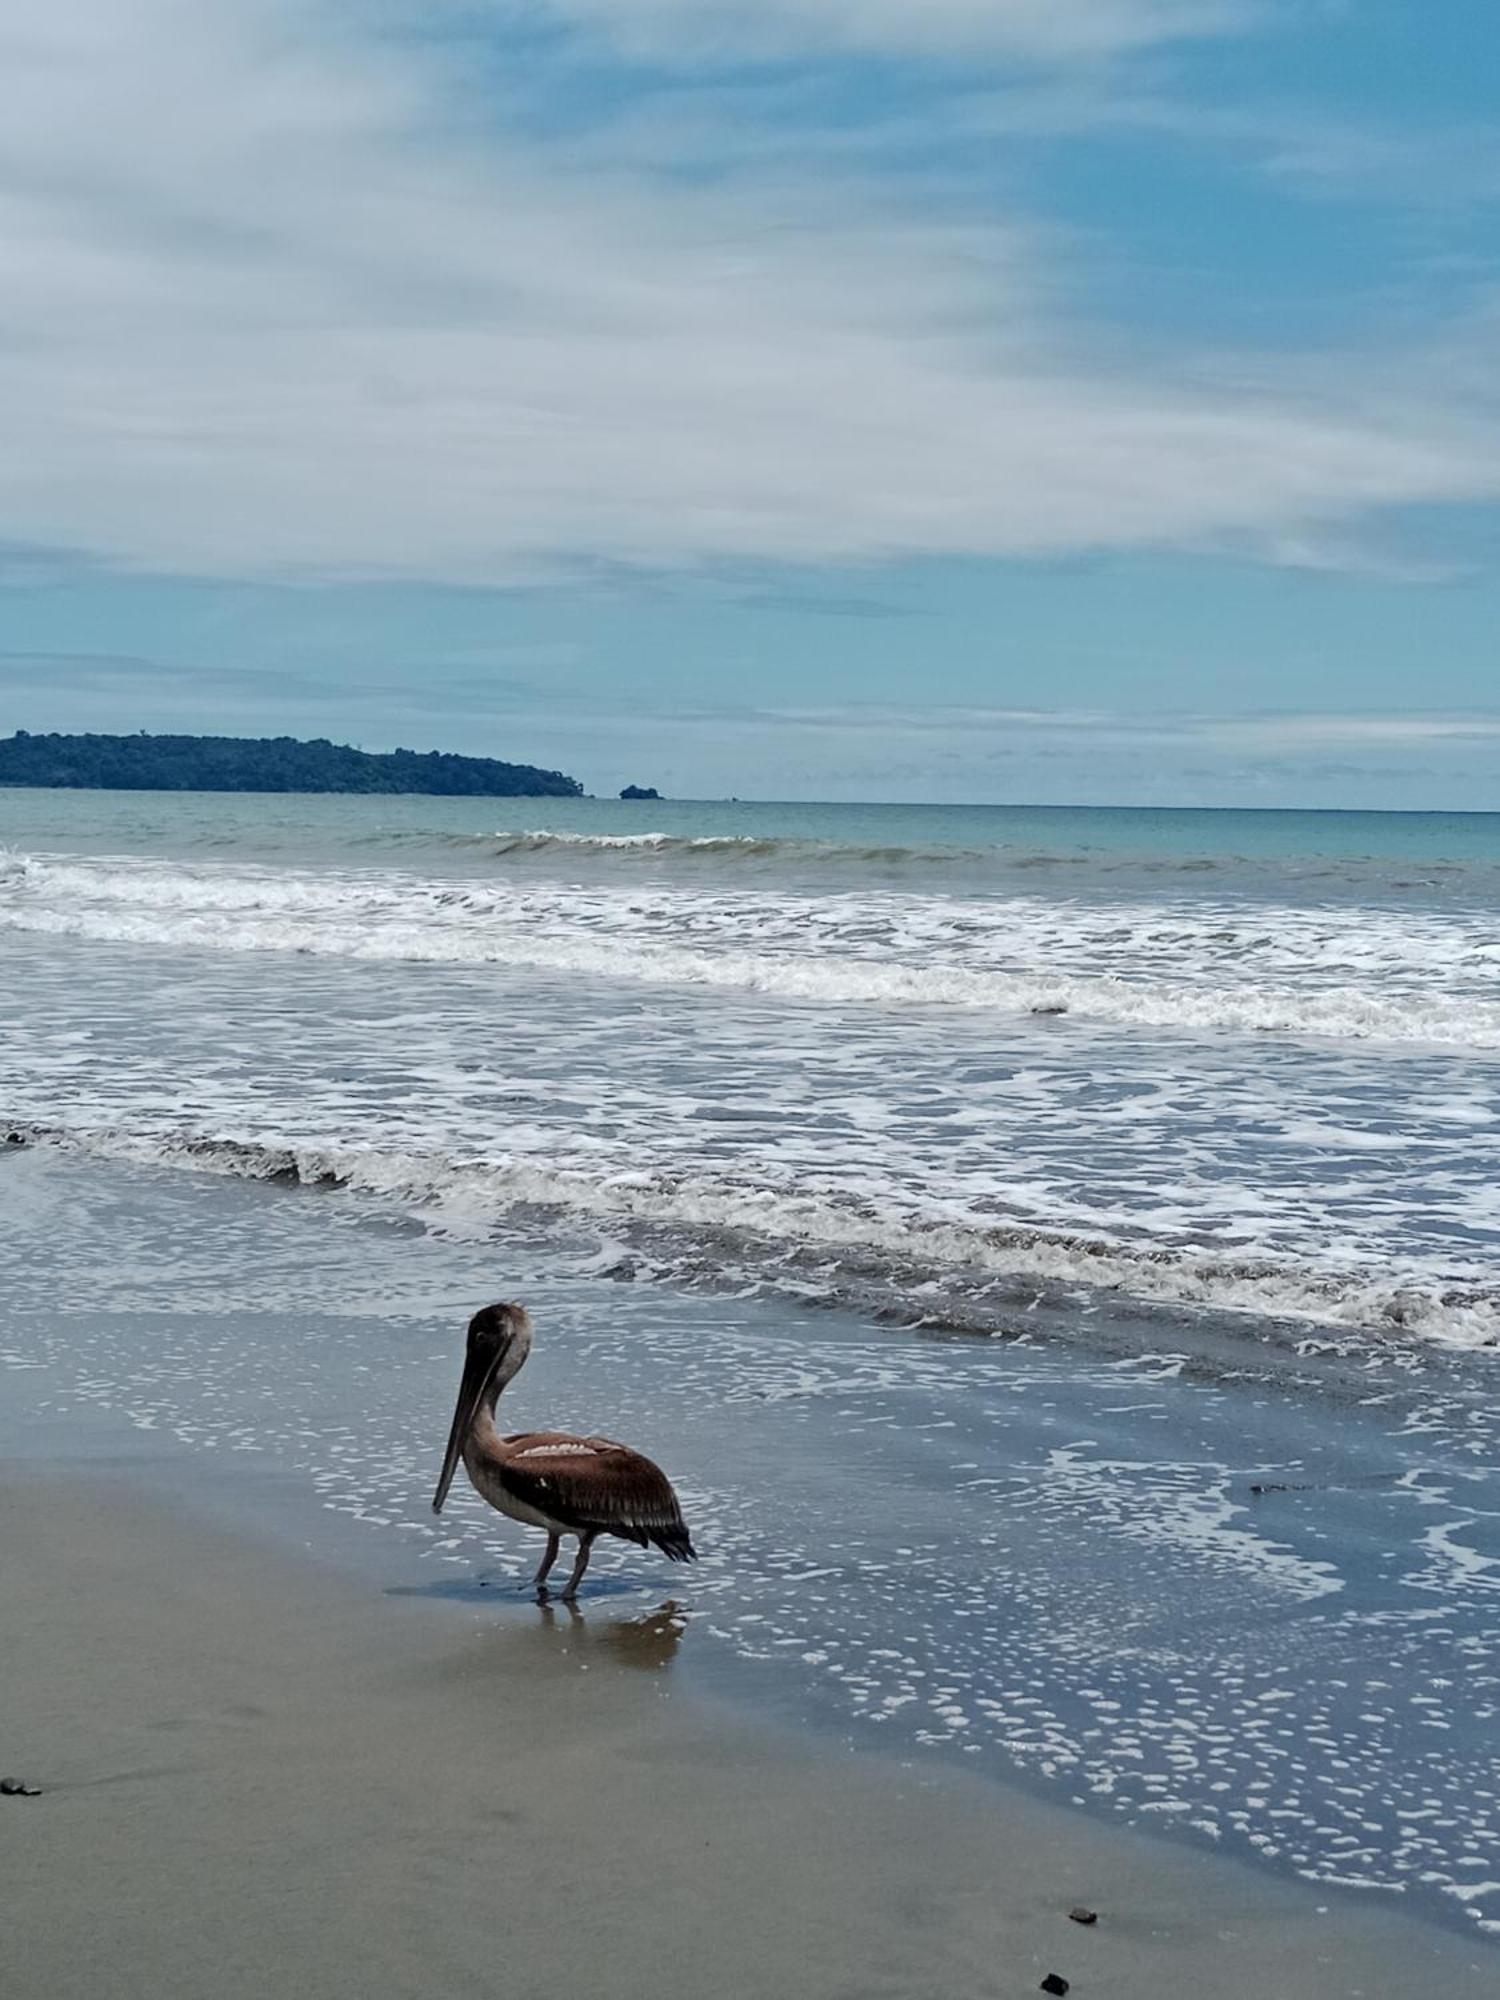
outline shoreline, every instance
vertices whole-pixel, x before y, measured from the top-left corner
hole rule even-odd
[[[743,1720],[673,1679],[681,1633],[669,1607],[620,1619],[606,1600],[522,1622],[424,1603],[340,1577],[147,1498],[120,1477],[66,1476],[34,1466],[0,1469],[7,1556],[7,1772],[44,1787],[41,1798],[0,1801],[9,1898],[8,1989],[20,2000],[286,1992],[383,2000],[433,1992],[492,1993],[499,1982],[588,1980],[620,2000],[657,1993],[667,1981],[720,1996],[1022,1995],[1055,1970],[1081,1995],[1406,2000],[1416,1990],[1492,1991],[1497,1964],[1489,1949],[1376,1906],[1320,1905],[1315,1893],[980,1780],[926,1772]],[[1099,1910],[1095,1927],[1067,1921],[1075,1903]]]
[[[536,1630],[538,1613],[516,1588],[536,1565],[531,1539],[464,1492],[440,1525],[426,1507],[447,1423],[466,1304],[497,1291],[532,1302],[546,1334],[518,1392],[515,1421],[604,1430],[653,1452],[677,1479],[705,1557],[688,1578],[633,1551],[602,1549],[589,1578],[588,1616],[627,1622],[681,1604],[673,1690],[774,1727],[923,1784],[950,1779],[1149,1841],[1154,1854],[1203,1856],[1355,1912],[1374,1902],[1494,1953],[1494,1668],[1478,1460],[1490,1431],[1478,1390],[1444,1406],[1429,1377],[1308,1397],[1297,1384],[1196,1380],[1170,1356],[1143,1366],[1054,1347],[937,1343],[768,1300],[721,1306],[600,1275],[596,1247],[539,1237],[445,1239],[346,1199],[181,1173],[128,1174],[67,1157],[20,1153],[7,1162],[14,1281],[0,1332],[0,1457],[41,1478],[111,1476],[183,1521],[279,1550],[298,1573],[513,1635]]]

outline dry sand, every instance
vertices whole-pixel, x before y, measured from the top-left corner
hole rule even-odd
[[[521,1627],[462,1608],[392,1597],[174,1513],[128,1488],[27,1470],[2,1483],[4,1701],[0,1769],[46,1787],[39,1798],[0,1798],[5,1917],[1,1987],[8,2000],[267,2000],[268,1995],[369,2000],[583,1989],[618,2000],[663,1994],[773,2000],[1032,1996],[1048,1971],[1068,1977],[1077,2000],[1219,1995],[1225,2000],[1393,2000],[1500,1992],[1500,1958],[1466,1940],[1342,1902],[1320,1916],[1318,1895],[991,1785],[934,1777],[752,1726],[674,1687],[672,1614],[630,1621],[603,1607],[541,1613]],[[1067,1921],[1079,1901],[1100,1911],[1092,1930]]]

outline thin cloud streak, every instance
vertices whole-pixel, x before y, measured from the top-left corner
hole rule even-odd
[[[769,708],[753,712],[754,720],[795,730],[856,736],[867,733],[914,737],[929,734],[952,736],[975,732],[1145,747],[1208,745],[1230,754],[1273,749],[1288,755],[1345,747],[1427,744],[1481,744],[1500,740],[1500,712],[1464,714],[1450,712],[1217,714],[1204,712],[1135,712],[940,705],[852,704],[824,709]]]
[[[706,0],[543,0],[552,15],[600,29],[627,51],[683,62],[726,51],[773,57],[797,50],[827,48],[923,55],[1000,55],[1047,62],[1085,61],[1186,38],[1222,33],[1247,25],[1259,10],[1240,0],[919,0]],[[515,19],[517,8],[498,0],[497,15]]]

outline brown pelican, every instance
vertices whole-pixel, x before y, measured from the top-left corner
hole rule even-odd
[[[523,1366],[531,1347],[531,1318],[520,1304],[497,1303],[478,1311],[469,1323],[465,1364],[433,1508],[442,1511],[460,1455],[474,1489],[501,1513],[547,1531],[547,1547],[534,1581],[540,1589],[556,1560],[564,1534],[578,1537],[578,1557],[562,1596],[572,1599],[586,1570],[594,1540],[603,1533],[659,1549],[672,1561],[697,1559],[675,1492],[663,1472],[651,1461],[630,1448],[601,1437],[538,1432],[501,1436],[493,1419],[498,1397]]]

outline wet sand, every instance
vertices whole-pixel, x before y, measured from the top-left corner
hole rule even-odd
[[[169,1509],[136,1486],[27,1466],[0,1481],[5,1647],[4,1771],[45,1787],[41,1797],[0,1799],[6,1918],[4,1991],[15,2000],[350,1997],[373,2000],[581,1987],[622,2000],[675,1992],[750,1999],[1030,1995],[1056,1970],[1081,2000],[1218,1994],[1226,2000],[1409,2000],[1415,1993],[1494,1994],[1500,1979],[1491,1950],[1368,1907],[1320,1910],[1316,1894],[990,1784],[927,1774],[802,1736],[762,1729],[677,1684],[671,1608],[625,1617],[606,1603],[492,1619],[486,1607],[407,1598]],[[1099,1910],[1091,1930],[1067,1920],[1078,1902]]]

